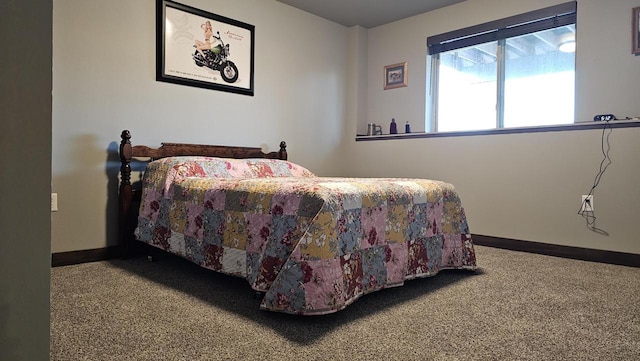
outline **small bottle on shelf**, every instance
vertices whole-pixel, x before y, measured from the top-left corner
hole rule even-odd
[[[390,125],[390,134],[397,134],[397,125],[395,121],[395,118],[392,118]]]
[[[411,130],[409,122],[407,121],[405,125],[405,133],[411,133]]]

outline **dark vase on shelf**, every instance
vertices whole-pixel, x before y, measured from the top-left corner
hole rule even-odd
[[[390,126],[390,134],[397,134],[397,125],[395,121],[395,118],[392,118]]]

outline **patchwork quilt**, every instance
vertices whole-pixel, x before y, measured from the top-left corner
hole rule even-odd
[[[453,186],[445,182],[421,179],[381,178],[337,178],[319,177],[301,166],[285,161],[261,159],[234,159],[199,157],[172,157],[149,163],[143,179],[143,193],[136,236],[139,240],[186,258],[205,268],[245,278],[253,289],[264,293],[260,308],[267,310],[306,315],[331,313],[343,309],[362,295],[384,288],[401,285],[406,280],[434,275],[443,269],[476,269],[475,253],[461,201]]]

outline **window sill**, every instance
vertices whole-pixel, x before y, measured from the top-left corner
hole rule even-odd
[[[448,132],[428,133],[424,132],[420,133],[409,133],[391,134],[375,135],[371,136],[363,135],[357,135],[355,139],[357,141],[391,140],[400,139],[432,138],[470,136],[507,134],[530,133],[583,130],[598,129],[602,129],[606,122],[599,121],[597,122],[593,121],[591,122],[580,122],[571,124],[533,127],[507,128],[470,131],[456,131]],[[640,120],[616,120],[607,122],[611,128],[625,128],[640,127]]]

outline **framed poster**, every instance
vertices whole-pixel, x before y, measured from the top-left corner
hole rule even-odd
[[[640,7],[636,7],[632,9],[632,53],[633,54],[640,55]]]
[[[384,90],[398,88],[407,86],[407,62],[390,65],[384,67]]]
[[[156,80],[166,82],[254,96],[254,26],[235,20],[168,0],[156,0],[156,26]]]

